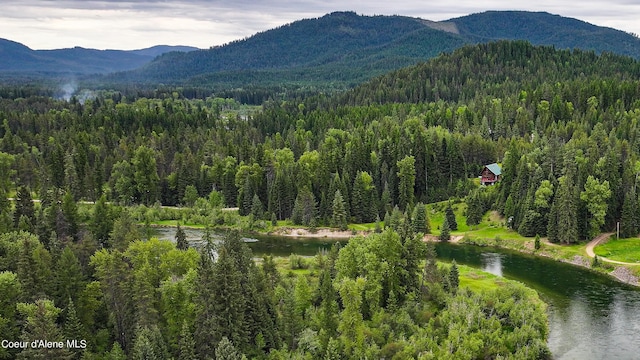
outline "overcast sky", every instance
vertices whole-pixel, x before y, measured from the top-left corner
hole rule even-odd
[[[351,10],[363,15],[402,15],[438,21],[489,10],[511,10],[544,11],[589,22],[596,25],[611,27],[640,35],[640,0],[607,0],[558,1],[544,0],[532,1],[460,0],[452,2],[412,0],[370,0],[364,1],[334,0],[94,0],[0,0],[0,37],[23,43],[33,49],[52,49],[78,46],[100,49],[138,49],[160,44],[175,45],[188,45],[203,48],[222,44],[304,18],[315,18],[334,11]]]

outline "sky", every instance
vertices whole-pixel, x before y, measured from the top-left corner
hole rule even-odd
[[[0,37],[19,42],[33,49],[55,49],[79,46],[87,48],[133,50],[159,45],[186,45],[204,48],[220,45],[305,18],[316,18],[335,11],[354,11],[362,15],[401,15],[439,21],[490,10],[508,10],[543,11],[633,33],[640,34],[640,0],[583,0],[579,2],[560,0],[540,0],[536,1],[458,0],[452,2],[415,0],[237,0],[0,0]]]

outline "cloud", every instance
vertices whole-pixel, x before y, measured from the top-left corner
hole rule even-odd
[[[542,0],[534,2],[518,0],[508,2],[493,0],[460,0],[453,3],[436,2],[372,0],[368,1],[264,0],[173,0],[3,0],[3,9],[0,15],[0,36],[23,43],[37,49],[79,46],[97,48],[135,49],[160,44],[191,45],[203,48],[222,44],[304,18],[318,17],[333,11],[351,10],[364,15],[405,15],[437,21],[489,10],[514,10],[545,11],[590,22],[597,25],[614,27],[631,32],[640,33],[640,5],[632,0],[585,0],[578,5],[574,2]]]

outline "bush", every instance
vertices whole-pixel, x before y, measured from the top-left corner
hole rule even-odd
[[[309,265],[305,259],[301,256],[296,254],[291,254],[289,257],[289,266],[291,270],[304,269],[308,269]]]

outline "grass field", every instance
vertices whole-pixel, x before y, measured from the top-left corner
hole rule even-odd
[[[611,260],[633,263],[640,263],[640,238],[618,239],[613,238],[604,244],[599,245],[595,247],[594,252],[599,256],[605,257]]]
[[[459,271],[460,287],[466,287],[475,292],[479,292],[494,289],[499,287],[505,282],[504,278],[463,265],[458,264]]]

